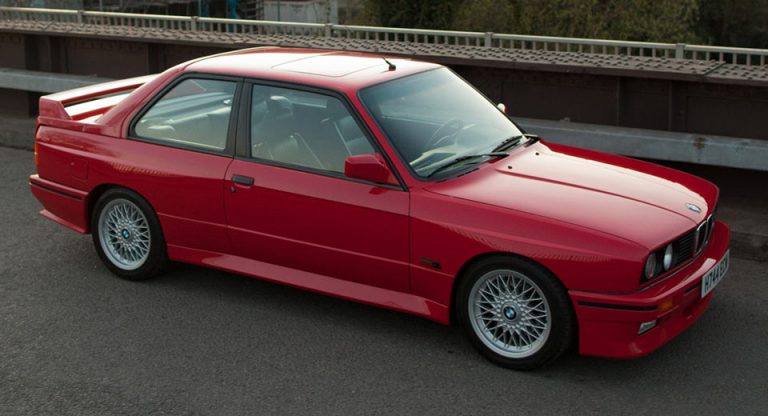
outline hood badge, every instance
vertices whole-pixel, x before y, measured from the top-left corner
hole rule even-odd
[[[701,208],[698,206],[694,204],[690,203],[686,203],[686,207],[690,210],[697,213],[701,213]]]

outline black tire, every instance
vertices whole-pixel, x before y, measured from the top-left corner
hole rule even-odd
[[[456,316],[461,327],[477,350],[487,359],[501,366],[517,370],[531,370],[545,365],[557,359],[571,346],[576,337],[577,323],[570,300],[565,289],[556,277],[543,267],[527,259],[510,256],[496,256],[483,259],[470,266],[461,277],[455,298]],[[489,287],[482,282],[490,281],[497,282],[492,276],[499,276],[509,282],[513,275],[519,284],[525,277],[537,287],[539,292],[532,291],[531,298],[540,292],[546,302],[528,301],[518,308],[517,300],[497,301],[498,297],[490,298],[481,294],[483,288],[487,291]],[[549,330],[540,329],[542,335],[528,346],[516,346],[522,348],[529,348],[528,351],[510,351],[514,348],[494,345],[494,340],[504,343],[500,339],[523,344],[526,342],[518,336],[517,341],[512,338],[513,329],[506,332],[499,328],[503,325],[526,325],[532,318],[527,307],[535,304],[548,311]],[[483,303],[492,304],[484,299],[491,299],[501,306],[490,311],[484,306],[477,306],[471,296]],[[473,321],[477,311],[483,311],[483,318]],[[496,333],[501,333],[504,338],[496,337]],[[508,292],[499,291],[506,297]],[[536,324],[547,327],[536,320]],[[535,313],[544,314],[537,309]],[[517,321],[510,320],[510,316]]]
[[[122,188],[111,188],[103,193],[94,205],[91,217],[91,232],[94,245],[99,257],[109,270],[120,278],[133,281],[145,280],[160,274],[165,268],[168,262],[166,245],[160,224],[154,211],[147,201],[135,192]],[[117,259],[117,255],[108,253],[108,243],[103,244],[100,220],[105,209],[116,204],[126,204],[136,206],[147,222],[141,222],[141,229],[148,228],[149,242],[148,252],[137,265],[132,266],[121,264]],[[144,236],[147,231],[141,231]]]

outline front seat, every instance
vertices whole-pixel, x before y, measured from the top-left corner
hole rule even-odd
[[[319,169],[324,169],[317,157],[307,145],[304,139],[295,129],[296,122],[293,111],[293,106],[289,99],[283,96],[272,96],[267,99],[267,113],[260,129],[253,133],[254,137],[258,136],[267,148],[263,153],[274,161]]]

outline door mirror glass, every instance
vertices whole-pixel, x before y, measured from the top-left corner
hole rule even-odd
[[[392,185],[399,185],[394,176],[382,158],[379,154],[362,154],[360,155],[353,155],[346,158],[345,163],[345,176],[354,179],[363,180],[376,183]]]

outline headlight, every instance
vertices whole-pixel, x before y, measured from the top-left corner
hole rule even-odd
[[[672,266],[673,258],[673,248],[672,244],[668,244],[664,252],[662,264],[665,271],[669,270]]]
[[[647,259],[645,263],[644,272],[646,279],[652,279],[656,275],[657,263],[656,253],[651,253]]]

